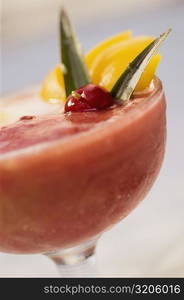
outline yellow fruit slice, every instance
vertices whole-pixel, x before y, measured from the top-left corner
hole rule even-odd
[[[133,38],[131,36],[131,31],[126,31],[110,38],[106,40],[99,44],[88,53],[85,58],[89,71],[91,78],[93,83],[100,85],[110,91],[117,80],[122,73],[133,59],[148,45],[152,42],[154,38],[145,36]],[[61,70],[61,66],[58,65],[54,70],[49,73],[44,81],[40,92],[41,96],[44,100],[51,101],[54,99],[64,100],[66,99],[64,86],[64,82],[63,75]],[[156,54],[151,60],[142,75],[136,87],[135,91],[140,91],[148,87],[150,83],[154,76],[157,67],[160,60],[160,54]]]
[[[154,77],[156,70],[161,58],[161,56],[159,53],[152,58],[142,74],[139,81],[138,82],[135,88],[135,92],[143,91],[145,89],[149,86],[151,82]]]
[[[40,94],[43,99],[47,101],[53,101],[53,99],[65,100],[66,96],[65,97],[65,92],[64,83],[63,74],[60,66],[59,65],[47,75],[42,85],[41,89]]]
[[[132,34],[131,31],[124,31],[126,32],[122,32],[111,37],[106,39],[98,44],[88,52],[85,58],[86,62],[87,65],[90,70],[91,66],[98,57],[99,54],[103,54],[103,51],[110,47],[111,46],[123,41],[131,38]]]
[[[101,57],[101,60],[99,64],[94,63],[94,66],[91,67],[91,73],[92,81],[99,84],[105,88],[110,91],[113,86],[119,77],[133,59],[148,45],[154,40],[150,37],[136,37],[138,38],[133,38],[115,46],[117,47],[111,46],[111,50],[107,56]],[[136,90],[141,90],[148,86],[154,75],[157,66],[160,59],[160,55],[158,54],[152,58],[152,59],[145,70],[144,74],[142,75],[136,88]]]
[[[43,82],[40,94],[43,99],[47,101],[51,101],[53,99],[65,100],[64,80],[63,77],[61,70],[59,66],[57,66],[54,70],[49,73]],[[85,58],[89,71],[90,73],[90,65],[94,63],[95,59],[97,64],[101,56],[103,57],[103,53],[104,51],[107,53],[109,47],[112,45],[114,46],[121,41],[131,38],[131,31],[125,31],[107,39],[101,42],[88,53]],[[98,82],[95,83],[98,84]]]
[[[93,61],[92,61],[90,66],[87,64],[92,82],[98,85],[101,79],[101,74],[102,72],[109,62],[109,58],[111,57],[112,53],[116,53],[117,51],[118,50],[123,48],[124,44],[125,42],[126,44],[126,39],[125,41],[119,42],[113,45],[111,45],[107,48],[105,49],[96,56]]]

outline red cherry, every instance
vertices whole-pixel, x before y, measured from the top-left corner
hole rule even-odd
[[[67,99],[67,101],[65,104],[65,112],[79,112],[93,110],[99,110],[104,109],[111,106],[114,102],[114,100],[110,93],[103,88],[99,86],[93,84],[89,84],[87,85],[82,87],[73,92],[72,93]]]

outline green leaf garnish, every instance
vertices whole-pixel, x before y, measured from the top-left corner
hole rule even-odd
[[[89,77],[87,71],[79,45],[76,39],[76,37],[73,31],[68,17],[64,9],[62,9],[60,15],[60,40],[61,56],[61,60],[62,64],[61,66],[63,71],[64,81],[65,85],[66,97],[71,94],[71,92],[79,88],[80,87],[89,83]]]
[[[171,31],[171,29],[169,29],[164,33],[162,34],[147,46],[135,59],[131,62],[127,68],[121,75],[113,87],[110,94],[120,102],[124,101],[128,101],[136,86],[141,76],[153,55],[155,55],[159,48],[161,44],[166,38]]]

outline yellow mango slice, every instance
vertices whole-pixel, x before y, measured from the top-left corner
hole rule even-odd
[[[102,86],[110,91],[117,80],[122,73],[133,59],[148,45],[152,42],[154,38],[145,36],[133,38],[131,36],[131,31],[126,31],[107,39],[99,44],[88,53],[85,58],[86,63],[93,83]],[[43,83],[40,94],[43,99],[48,101],[52,101],[53,99],[66,100],[64,85],[64,80],[61,68],[62,67],[58,65],[55,69],[48,74]],[[150,61],[148,65],[142,75],[136,87],[135,91],[140,91],[148,87],[155,74],[155,71],[160,60],[160,54],[156,54]]]
[[[63,76],[61,70],[59,66],[57,66],[54,70],[49,73],[43,82],[40,94],[43,99],[47,101],[54,99],[66,100],[65,99],[64,81]],[[85,58],[90,74],[90,67],[93,63],[94,66],[94,61],[97,60],[97,64],[101,56],[103,57],[103,51],[107,52],[109,47],[112,45],[114,46],[120,41],[122,41],[131,38],[131,31],[125,31],[111,37],[105,40],[100,43],[90,51],[88,53]],[[98,82],[95,83],[98,84]]]
[[[126,32],[122,32],[111,37],[106,39],[98,44],[88,52],[85,58],[86,63],[89,69],[91,68],[91,66],[94,62],[94,60],[98,57],[99,53],[100,55],[103,54],[104,49],[106,51],[109,47],[125,40],[130,39],[132,35],[131,31],[124,31]]]
[[[138,38],[133,38],[123,42],[111,47],[110,51],[107,56],[101,57],[99,65],[94,62],[94,66],[91,67],[91,73],[92,81],[99,84],[105,88],[110,91],[113,86],[119,77],[133,59],[148,45],[154,40],[150,37],[136,37]],[[154,73],[160,59],[160,55],[158,54],[152,58],[144,73],[144,76],[142,75],[136,88],[136,90],[141,90],[148,86],[154,75]]]
[[[154,77],[156,70],[161,58],[161,56],[159,53],[152,58],[142,74],[135,88],[135,92],[138,92],[143,90],[149,86],[151,82]]]
[[[41,89],[40,94],[43,99],[47,101],[51,101],[54,99],[65,100],[66,96],[65,94],[64,81],[63,74],[60,66],[59,65],[47,75],[42,85]]]
[[[98,54],[91,63],[90,67],[87,63],[88,70],[89,68],[89,73],[93,83],[97,84],[98,85],[101,79],[101,74],[102,72],[109,62],[109,58],[111,57],[112,53],[116,53],[117,51],[118,50],[123,48],[125,42],[127,41],[122,41],[110,46],[99,53]]]

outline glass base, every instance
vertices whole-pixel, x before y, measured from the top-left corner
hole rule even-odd
[[[44,254],[51,259],[56,265],[58,270],[61,277],[66,278],[77,278],[81,277],[86,278],[93,277],[97,277],[98,273],[95,253],[96,245],[99,237],[95,238],[82,244],[81,245],[70,248],[57,251]]]

